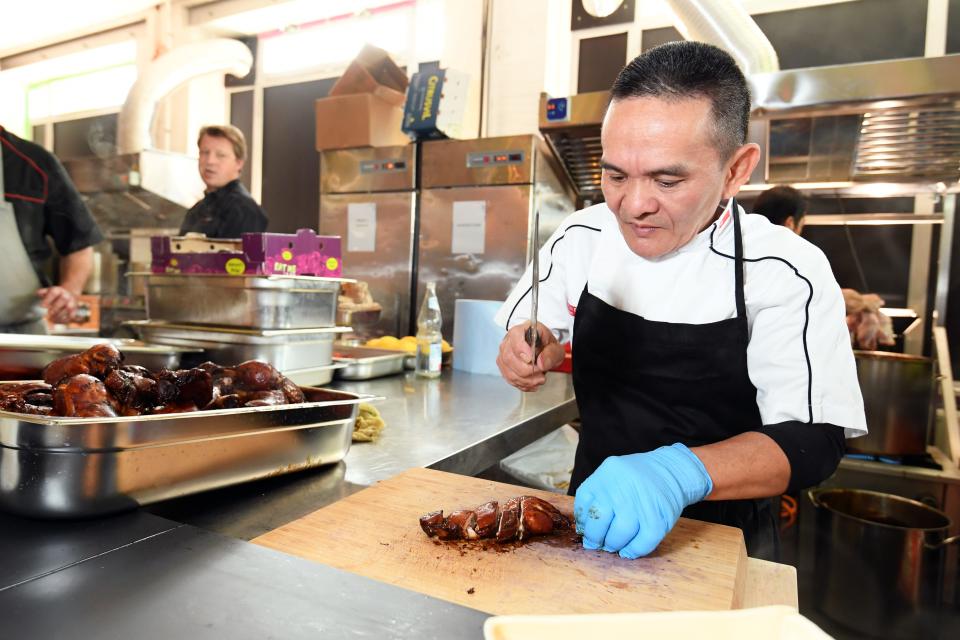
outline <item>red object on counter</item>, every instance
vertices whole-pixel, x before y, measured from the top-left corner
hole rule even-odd
[[[551,371],[567,373],[572,373],[572,360],[571,343],[567,343],[564,345],[565,355],[564,360],[554,368]]]

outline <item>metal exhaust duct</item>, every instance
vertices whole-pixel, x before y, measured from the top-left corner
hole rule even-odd
[[[725,50],[735,59],[745,75],[777,71],[780,67],[778,57],[772,45],[756,23],[739,2],[718,2],[714,0],[665,0],[673,14],[675,27],[687,40],[700,41],[712,44]]]
[[[253,63],[252,55],[248,47],[239,41],[223,38],[218,38],[179,46],[161,55],[140,73],[129,93],[118,118],[118,154],[136,153],[152,147],[151,126],[158,102],[181,84],[197,77],[211,73],[229,73],[242,78],[248,73]]]

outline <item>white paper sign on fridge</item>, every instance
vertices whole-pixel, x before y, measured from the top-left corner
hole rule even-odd
[[[486,201],[460,201],[453,203],[452,237],[451,244],[451,253],[456,254],[472,253],[481,255],[485,250],[485,217]]]
[[[376,203],[349,203],[348,207],[347,252],[375,252],[376,226]]]

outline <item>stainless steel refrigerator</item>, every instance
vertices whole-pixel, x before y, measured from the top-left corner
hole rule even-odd
[[[402,336],[408,333],[413,268],[416,195],[416,144],[403,146],[323,151],[321,157],[319,230],[321,235],[337,235],[342,237],[343,276],[367,282],[374,300],[382,306],[381,318],[374,326],[366,327],[367,337],[386,335]]]
[[[504,300],[521,276],[533,253],[531,224],[536,210],[540,212],[540,241],[542,246],[565,217],[574,210],[575,195],[570,183],[550,149],[537,134],[469,140],[447,140],[422,143],[417,293],[412,305],[414,313],[423,296],[426,281],[436,281],[443,319],[443,336],[450,341],[453,334],[455,301],[460,298]],[[415,332],[415,318],[411,318],[412,328]]]

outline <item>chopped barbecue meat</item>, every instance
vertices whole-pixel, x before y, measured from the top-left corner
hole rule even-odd
[[[515,540],[522,541],[532,536],[543,535],[571,528],[571,521],[552,504],[542,499],[531,496],[521,496],[508,499],[500,509],[496,501],[488,502],[472,510],[455,511],[445,518],[442,511],[435,511],[420,517],[420,526],[428,536],[444,540],[470,540],[494,538],[499,544]]]
[[[491,501],[479,506],[475,509],[477,521],[476,529],[477,533],[480,538],[489,538],[495,536],[499,522],[499,504],[495,501]]]
[[[198,407],[193,402],[172,402],[167,404],[152,408],[148,413],[152,415],[161,414],[184,413],[198,411]]]
[[[20,413],[74,417],[101,416],[105,417],[130,416],[242,407],[273,406],[303,402],[305,397],[301,389],[270,364],[258,361],[247,361],[233,367],[225,367],[212,362],[206,362],[192,369],[150,371],[140,366],[123,364],[123,355],[113,345],[104,343],[83,352],[53,361],[43,371],[44,383],[14,384],[0,384],[0,410]]]
[[[53,389],[50,385],[40,382],[32,382],[30,383],[7,384],[0,387],[0,410],[21,413],[37,415],[48,415],[52,413],[53,409],[52,393]]]
[[[287,400],[283,390],[271,390],[241,393],[241,397],[243,400],[243,406],[271,406],[287,404]]]
[[[475,530],[476,524],[476,513],[472,510],[460,510],[451,513],[447,520],[452,531],[456,531],[455,539],[474,540],[480,538]]]
[[[503,506],[495,537],[498,542],[505,542],[513,539],[518,536],[520,529],[520,498],[515,497],[508,500]]]
[[[119,403],[121,415],[128,416],[140,415],[155,406],[162,404],[159,394],[159,386],[157,381],[144,369],[145,374],[138,371],[141,367],[124,367],[110,372],[104,381],[104,385],[113,395]]]
[[[54,414],[62,416],[79,417],[117,417],[117,402],[108,391],[103,382],[91,375],[85,374],[80,374],[62,380],[56,387],[53,394],[53,404]]]
[[[124,357],[116,347],[108,343],[93,346],[81,353],[61,358],[49,363],[44,369],[42,375],[45,382],[51,385],[56,385],[66,378],[82,374],[87,374],[102,380],[113,370],[120,368]]]

